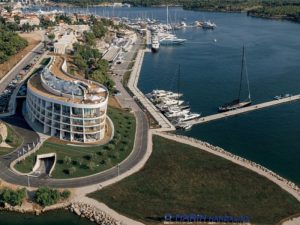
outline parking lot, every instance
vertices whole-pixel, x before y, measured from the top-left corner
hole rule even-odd
[[[8,82],[7,84],[7,81],[2,81],[1,79],[1,85],[3,89],[3,90],[0,94],[0,113],[4,113],[8,112],[8,108],[10,99],[14,91],[23,78],[30,70],[35,64],[39,59],[41,56],[41,52],[39,52],[34,55],[34,58],[30,60],[28,64],[26,64],[13,74],[9,77],[7,78]],[[22,96],[26,95],[26,86],[22,86],[19,91],[18,95]],[[3,86],[2,85],[6,85],[7,86]]]

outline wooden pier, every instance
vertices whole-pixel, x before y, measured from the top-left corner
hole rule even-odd
[[[242,108],[234,110],[216,114],[204,117],[186,122],[188,124],[193,125],[210,122],[213,121],[240,114],[250,112],[256,110],[262,109],[274,106],[281,104],[287,103],[300,100],[300,95],[296,95],[291,97],[283,98],[278,100],[274,100],[258,104]]]

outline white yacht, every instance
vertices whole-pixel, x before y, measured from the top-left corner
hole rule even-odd
[[[165,32],[161,32],[159,36],[160,36],[160,44],[163,45],[178,45],[182,44],[187,40],[185,39],[181,39],[177,38],[174,34],[169,31],[171,31],[173,30],[172,26],[169,23],[169,14],[168,5],[167,8],[167,21],[166,28],[163,30],[167,30]]]
[[[180,123],[183,122],[199,118],[201,117],[201,114],[195,113],[186,113],[188,114],[184,114],[183,117],[179,118],[178,120]]]
[[[151,45],[152,52],[158,52],[160,45],[159,38],[157,33],[153,33],[151,39],[151,43],[152,47]]]
[[[165,114],[166,117],[170,118],[174,118],[182,116],[184,116],[184,115],[189,113],[191,111],[188,109],[185,110],[171,111],[170,111],[166,113]]]
[[[166,97],[168,98],[175,99],[179,98],[183,95],[180,93],[175,93],[170,91],[160,90],[154,90],[150,93],[146,94],[147,97],[150,98],[154,99]]]
[[[160,40],[160,44],[163,45],[178,45],[182,44],[186,42],[186,39],[181,39],[176,37],[175,35],[168,32],[164,33],[159,35],[161,36]]]
[[[216,24],[210,21],[204,21],[202,26],[204,30],[205,29],[212,29],[216,28]]]
[[[164,106],[162,106],[160,110],[164,112],[178,111],[185,110],[190,110],[190,106],[186,105],[176,105],[172,106],[168,106],[170,107]]]
[[[166,106],[179,105],[183,104],[185,102],[182,100],[177,100],[168,98],[164,97],[166,98],[161,98],[161,100]]]

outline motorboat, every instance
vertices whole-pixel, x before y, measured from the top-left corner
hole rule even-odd
[[[203,29],[215,29],[217,27],[216,24],[210,21],[204,21],[202,25]]]
[[[200,118],[201,116],[201,114],[197,113],[186,113],[188,114],[184,114],[183,117],[178,118],[178,121],[179,123],[188,121]]]

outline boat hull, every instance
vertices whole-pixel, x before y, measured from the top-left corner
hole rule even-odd
[[[185,43],[185,40],[161,40],[160,43],[162,45],[170,45],[168,46],[175,45],[181,45]]]
[[[235,110],[237,109],[246,107],[252,104],[252,102],[251,101],[247,101],[245,102],[241,102],[237,104],[230,106],[224,107],[220,107],[218,108],[218,112],[225,112]]]
[[[157,53],[159,50],[159,48],[156,48],[152,47],[151,49],[153,53]]]

